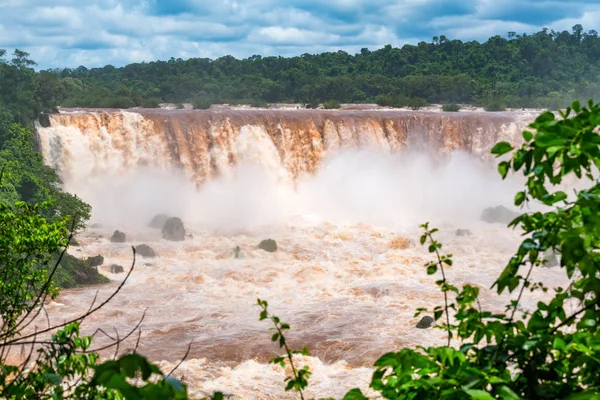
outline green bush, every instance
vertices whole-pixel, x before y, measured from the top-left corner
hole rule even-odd
[[[323,103],[323,108],[326,109],[337,109],[341,108],[341,105],[339,101],[335,100],[328,100]]]
[[[176,109],[180,109],[178,110],[184,109],[184,104],[182,103],[178,103],[175,105]]]
[[[276,241],[272,239],[265,239],[260,242],[258,246],[261,249],[268,252],[276,252],[278,248],[277,245]]]
[[[140,102],[141,107],[146,108],[159,108],[160,106],[160,102],[161,102],[159,98],[144,98],[146,99],[142,99],[141,104]]]
[[[197,98],[192,104],[194,109],[198,109],[203,110],[209,109],[212,105],[213,103],[212,99],[203,97],[201,98]]]
[[[423,107],[427,106],[428,104],[427,100],[417,97],[415,97],[408,100],[407,105],[409,107],[413,110],[418,110]]]
[[[489,101],[484,107],[485,111],[492,112],[498,112],[505,111],[506,107],[505,106],[502,102],[498,101]]]
[[[460,111],[460,107],[458,104],[452,103],[448,103],[450,104],[445,104],[442,106],[442,110],[445,112],[456,112]]]
[[[403,96],[390,94],[392,95],[380,95],[376,97],[376,104],[383,107],[390,107],[401,108],[407,106],[409,102],[409,100]]]

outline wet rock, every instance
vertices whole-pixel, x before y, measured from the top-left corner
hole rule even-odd
[[[118,230],[115,230],[110,240],[113,243],[121,243],[126,242],[127,238],[125,233]]]
[[[80,245],[78,241],[77,241],[75,237],[72,237],[69,242],[69,246],[72,247],[79,247]]]
[[[472,234],[470,230],[466,229],[457,229],[455,235],[458,236],[471,236]]]
[[[99,255],[95,256],[87,258],[87,262],[90,267],[96,267],[102,265],[104,262],[104,258],[102,255]]]
[[[103,228],[103,225],[98,223],[95,223],[93,224],[89,227],[96,229]]]
[[[276,252],[278,248],[277,245],[276,241],[272,239],[267,239],[263,240],[259,243],[258,248],[271,253]]]
[[[430,316],[423,316],[420,321],[417,323],[416,328],[422,329],[426,329],[432,327],[434,324],[434,319]]]
[[[66,253],[62,255],[57,272],[54,277],[55,283],[62,288],[71,288],[83,285],[89,285],[110,282],[107,278],[99,273],[96,267],[90,265],[89,260],[83,260]],[[58,260],[59,255],[55,256]],[[97,256],[101,258],[103,256]]]
[[[42,113],[39,114],[38,121],[41,127],[42,126],[44,128],[49,128],[51,125],[50,118],[48,114],[42,112]]]
[[[157,215],[153,217],[149,224],[149,227],[156,229],[162,229],[168,219],[172,217],[166,214],[157,214]]]
[[[115,264],[114,264],[110,266],[110,272],[113,273],[117,274],[118,273],[122,273],[124,272],[124,268],[122,266]]]
[[[481,216],[481,220],[490,223],[502,223],[507,224],[513,220],[521,214],[512,211],[504,206],[498,206],[496,207],[491,207],[484,210]]]
[[[161,232],[164,239],[172,241],[181,241],[185,240],[186,231],[185,230],[184,225],[181,219],[176,217],[172,217],[167,220],[162,228]]]
[[[135,247],[136,251],[136,253],[142,256],[143,257],[156,257],[157,255],[155,251],[149,245],[145,244],[142,244]]]

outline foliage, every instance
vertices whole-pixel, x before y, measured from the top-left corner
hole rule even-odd
[[[301,399],[304,400],[304,395],[302,390],[308,386],[308,379],[311,374],[308,366],[298,369],[294,362],[293,354],[309,355],[308,348],[306,347],[299,351],[295,351],[290,349],[285,338],[284,331],[290,329],[289,324],[280,321],[278,317],[269,313],[267,301],[257,299],[257,303],[261,308],[259,321],[269,319],[273,324],[273,328],[269,328],[274,332],[270,340],[278,343],[279,347],[285,350],[285,356],[279,356],[272,359],[269,363],[278,364],[285,368],[286,364],[285,361],[287,357],[293,375],[285,378],[286,385],[285,390],[288,391],[293,389],[299,393]]]
[[[59,98],[64,94],[59,77],[49,72],[35,73],[31,66],[36,64],[28,58],[29,54],[15,49],[12,62],[5,62],[2,57],[3,51],[0,51],[0,170],[2,171],[0,193],[0,200],[11,204],[19,200],[32,204],[44,203],[48,206],[43,209],[43,216],[52,221],[58,221],[67,216],[75,220],[76,229],[81,229],[90,215],[90,207],[75,196],[60,190],[60,181],[55,171],[45,165],[41,154],[36,151],[35,136],[32,130],[34,121],[42,111],[54,111]]]
[[[80,336],[80,324],[114,298],[123,286],[124,280],[110,297],[98,305],[92,304],[87,312],[71,320],[51,326],[49,319],[47,328],[28,330],[42,314],[47,297],[54,297],[57,293],[53,283],[53,276],[57,273],[61,259],[65,254],[69,239],[64,221],[49,223],[39,214],[40,207],[18,202],[11,207],[0,202],[0,352],[0,399],[67,399],[187,399],[187,389],[180,381],[162,373],[159,369],[134,351],[117,357],[120,343],[139,330],[140,322],[130,333],[123,336],[101,349],[116,347],[115,359],[100,363],[97,349],[90,348],[94,337]],[[8,356],[12,348],[29,349],[29,353],[20,364],[8,362]],[[55,261],[54,254],[62,250],[61,256]],[[43,338],[54,331],[50,339]],[[131,275],[132,267],[125,280]]]
[[[49,71],[58,87],[59,103],[64,106],[107,107],[113,98],[127,97],[138,106],[144,99],[159,98],[163,103],[190,102],[200,105],[199,99],[209,99],[211,104],[222,103],[233,104],[244,99],[255,99],[270,103],[289,101],[313,105],[332,99],[345,103],[376,102],[395,107],[406,107],[406,99],[423,98],[429,103],[442,104],[448,103],[475,104],[492,98],[510,107],[565,107],[574,98],[586,99],[600,94],[600,38],[595,30],[584,32],[582,25],[574,25],[571,31],[554,31],[546,29],[530,34],[509,33],[506,37],[494,36],[483,42],[453,40],[444,36],[436,37],[431,41],[395,48],[389,45],[375,51],[363,49],[357,54],[349,54],[343,51],[303,55],[290,58],[253,56],[242,60],[227,56],[213,60],[205,58],[179,59],[133,64],[119,68],[109,65],[99,68],[78,68]]]
[[[341,108],[341,105],[339,101],[335,100],[328,100],[323,103],[323,108],[326,109],[337,109]]]
[[[264,239],[259,243],[258,247],[263,250],[269,252],[276,252],[278,247],[276,241],[273,239]]]
[[[490,112],[496,112],[505,111],[506,106],[502,103],[498,101],[492,100],[485,105],[484,110]]]
[[[453,103],[448,103],[450,104],[445,104],[442,106],[442,110],[445,112],[456,112],[460,111],[460,105]]]
[[[407,103],[407,106],[414,110],[417,110],[428,105],[428,104],[427,100],[418,97],[414,97],[414,98],[409,99]]]
[[[66,227],[64,221],[52,223],[47,223],[39,214],[37,206],[30,206],[22,202],[18,202],[13,206],[9,206],[0,202],[0,319],[2,323],[0,335],[7,335],[15,330],[19,319],[27,310],[30,302],[36,298],[40,293],[46,292],[51,296],[55,296],[57,292],[52,284],[46,284],[49,278],[47,269],[43,267],[53,260],[53,255],[59,247],[66,245]]]

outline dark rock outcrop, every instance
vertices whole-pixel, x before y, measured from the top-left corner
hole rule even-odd
[[[172,217],[166,214],[157,214],[157,215],[153,217],[149,224],[149,227],[156,229],[162,229],[168,219]]]
[[[114,264],[110,266],[110,272],[113,273],[117,274],[118,273],[122,273],[124,272],[124,268],[122,266],[115,264]]]
[[[111,242],[116,243],[121,243],[126,242],[127,238],[125,233],[118,230],[115,230],[110,240]]]
[[[276,252],[278,248],[277,245],[276,241],[272,239],[264,239],[266,240],[262,240],[259,244],[258,247],[263,250],[271,253]]]
[[[416,328],[422,329],[426,329],[432,327],[434,324],[434,319],[430,316],[423,316],[420,321],[417,323]]]
[[[172,241],[181,241],[185,240],[186,231],[183,223],[181,219],[176,217],[172,217],[167,220],[162,228],[161,232],[164,239]]]
[[[53,279],[60,288],[71,288],[79,286],[105,283],[110,282],[106,277],[100,274],[95,266],[91,266],[88,260],[82,260],[65,252],[62,257]]]
[[[72,247],[79,247],[80,245],[78,241],[77,241],[75,237],[71,237],[70,241],[69,242],[69,246]]]
[[[51,124],[50,118],[48,114],[42,112],[42,113],[39,114],[38,119],[39,124],[44,128],[48,128],[52,125]]]
[[[458,236],[471,236],[472,234],[470,230],[466,229],[457,229],[455,235]]]
[[[104,262],[104,258],[102,255],[99,255],[95,256],[87,258],[87,262],[90,267],[96,267],[102,265]]]
[[[521,214],[512,211],[504,206],[498,206],[496,207],[491,207],[484,210],[481,216],[481,220],[490,223],[502,223],[507,224],[513,220]]]
[[[136,251],[136,253],[142,256],[143,257],[156,257],[157,255],[155,251],[151,247],[146,244],[142,244],[135,247]]]

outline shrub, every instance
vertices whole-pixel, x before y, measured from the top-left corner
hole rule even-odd
[[[485,111],[492,112],[496,112],[505,111],[506,107],[505,106],[502,102],[498,101],[489,101],[484,107]]]
[[[341,105],[339,101],[335,100],[328,100],[323,103],[323,108],[326,109],[337,109],[341,108]]]
[[[404,107],[409,103],[408,99],[402,96],[393,94],[387,95],[380,95],[376,97],[376,102],[379,106],[386,107],[392,107],[399,108]]]
[[[277,244],[275,240],[271,239],[266,239],[261,241],[258,247],[263,250],[269,252],[276,252],[277,250]]]
[[[184,104],[182,103],[176,103],[175,108],[181,110],[179,109],[184,109]]]
[[[192,105],[194,109],[199,109],[204,110],[208,109],[212,106],[213,102],[210,98],[202,97],[198,98],[194,101],[193,101]]]
[[[159,108],[160,106],[160,102],[161,102],[159,98],[146,98],[141,100],[141,107],[146,108]]]
[[[407,105],[409,107],[413,110],[417,110],[428,105],[428,101],[422,98],[415,97],[408,100]]]
[[[452,103],[448,103],[450,104],[445,104],[442,106],[442,110],[446,112],[456,112],[460,111],[460,107],[458,104]]]

